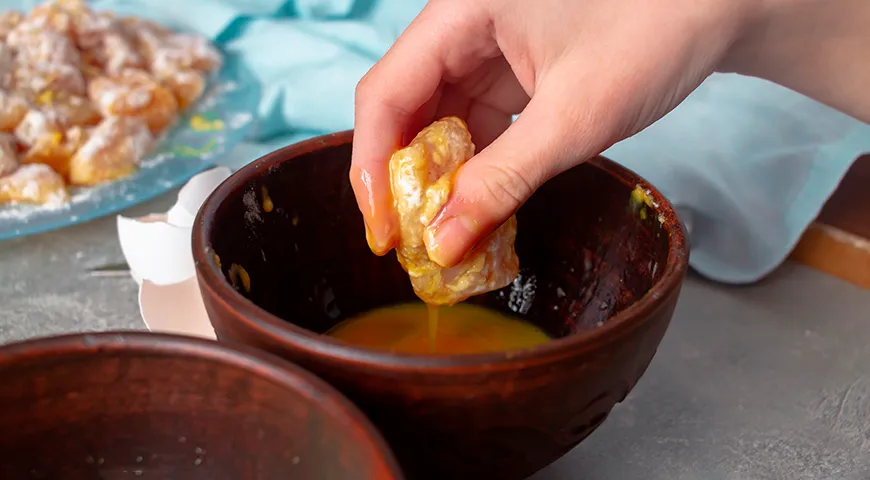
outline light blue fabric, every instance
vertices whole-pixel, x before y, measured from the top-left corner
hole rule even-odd
[[[761,278],[783,260],[858,154],[870,151],[870,128],[793,92],[759,80],[731,75],[714,75],[670,115],[642,133],[609,149],[605,154],[633,169],[659,187],[679,208],[691,229],[692,266],[704,275],[724,282],[743,283]],[[257,127],[242,153],[224,161],[236,166],[270,150],[314,135],[352,128],[354,84],[385,51],[426,2],[414,0],[96,0],[93,6],[151,17],[172,26],[195,30],[213,38],[227,49],[243,55],[264,87]],[[0,0],[0,6],[20,7],[37,3],[29,0]]]
[[[853,162],[861,153],[870,152],[870,127],[794,92],[762,80],[735,75],[716,74],[710,78],[673,112],[638,135],[611,148],[605,155],[633,169],[659,188],[677,207],[691,230],[691,265],[701,273],[716,280],[732,283],[748,283],[763,277],[784,260]]]

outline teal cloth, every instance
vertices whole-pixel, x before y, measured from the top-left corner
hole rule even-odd
[[[416,0],[96,0],[89,3],[96,9],[111,9],[121,13],[143,16],[178,29],[196,31],[212,39],[228,51],[242,56],[262,85],[263,95],[258,111],[258,121],[245,151],[249,154],[259,154],[316,135],[353,128],[353,97],[355,84],[386,51],[426,2]],[[13,3],[35,4],[39,2],[18,0]],[[0,0],[1,5],[11,0]]]
[[[714,75],[672,113],[644,132],[611,148],[604,154],[645,176],[677,205],[691,232],[691,265],[702,274],[723,282],[742,283],[758,280],[781,263],[860,152],[870,152],[870,127],[790,91],[760,80],[732,75]],[[228,50],[242,55],[262,84],[264,94],[259,105],[257,125],[247,144],[224,162],[238,167],[265,152],[315,135],[353,128],[353,91],[357,81],[388,48],[425,3],[420,0],[99,0],[93,6],[149,17],[171,26],[204,33]],[[25,7],[37,2],[21,0],[0,0],[0,6]]]
[[[701,273],[715,280],[740,284],[754,282],[772,271],[786,258],[856,158],[870,150],[870,127],[804,96],[766,81],[730,74],[718,74],[711,77],[670,114],[638,135],[611,148],[605,154],[636,171],[660,188],[676,207],[690,230],[691,265]]]

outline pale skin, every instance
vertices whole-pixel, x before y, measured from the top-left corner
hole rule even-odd
[[[733,72],[764,78],[804,94],[866,122],[870,122],[870,0],[432,0],[357,87],[355,129],[351,182],[366,223],[370,248],[379,255],[390,251],[399,239],[389,186],[388,161],[394,151],[407,143],[422,127],[443,116],[455,115],[466,120],[479,152],[458,171],[451,197],[427,229],[429,256],[445,268],[457,264],[478,241],[506,220],[548,179],[604,151],[613,144],[639,132],[669,112],[713,72]],[[510,117],[522,114],[512,125]]]

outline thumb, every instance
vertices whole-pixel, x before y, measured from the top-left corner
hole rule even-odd
[[[582,115],[569,111],[560,88],[549,92],[543,84],[516,121],[498,138],[459,169],[450,198],[426,230],[424,238],[429,257],[442,267],[454,267],[483,238],[496,229],[514,214],[544,182],[601,151],[603,131],[589,114]]]

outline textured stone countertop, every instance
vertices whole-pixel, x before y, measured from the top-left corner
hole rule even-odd
[[[870,478],[870,293],[806,268],[788,263],[762,284],[734,289],[691,278],[686,282],[673,322],[649,369],[625,402],[617,406],[603,426],[573,452],[535,476],[533,480],[626,480],[813,479],[862,480]],[[86,269],[122,260],[112,217],[51,233],[0,243],[0,343],[59,333],[124,328],[144,328],[138,314],[135,283],[127,278],[94,278],[87,275]],[[169,207],[173,194],[135,209],[131,214],[153,212]]]

